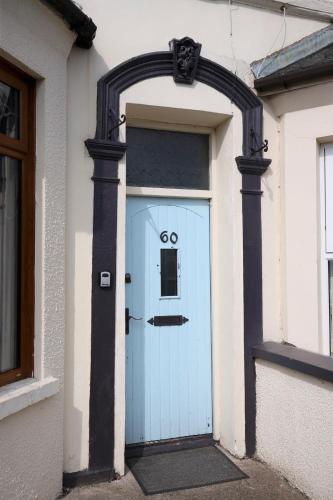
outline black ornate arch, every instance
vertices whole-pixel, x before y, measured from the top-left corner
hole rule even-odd
[[[118,129],[110,131],[119,117],[119,99],[122,92],[131,86],[144,80],[164,76],[174,76],[173,53],[169,52],[157,52],[145,54],[131,59],[119,65],[101,78],[98,83],[97,96],[97,122],[96,133],[94,141],[118,141]],[[220,65],[210,60],[200,57],[198,64],[195,80],[211,87],[228,97],[243,113],[243,156],[251,155],[252,149],[256,149],[256,141],[261,143],[262,135],[262,104],[260,100],[249,88],[246,84],[235,75]],[[87,140],[87,147],[91,146],[93,141]]]
[[[97,125],[95,138],[85,141],[90,155],[94,160],[94,210],[93,233],[91,361],[89,473],[102,479],[109,478],[113,470],[114,436],[114,396],[116,271],[118,160],[125,154],[126,144],[118,141],[119,128],[114,128],[119,119],[119,102],[121,93],[129,87],[144,80],[156,77],[174,75],[173,52],[154,52],[130,59],[109,72],[99,80],[97,95]],[[242,113],[243,121],[243,155],[235,159],[242,176],[243,238],[244,308],[244,333],[246,448],[248,457],[255,453],[255,370],[251,349],[262,341],[262,263],[261,220],[261,176],[270,164],[270,160],[262,158],[262,151],[255,151],[262,142],[262,104],[258,97],[235,75],[213,61],[200,57],[197,62],[195,80],[214,88],[232,100]],[[98,281],[99,273],[104,270],[111,271],[112,287],[108,289],[100,288]]]

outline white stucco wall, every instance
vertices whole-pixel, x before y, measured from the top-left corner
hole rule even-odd
[[[234,70],[240,61],[251,62],[266,56],[272,49],[272,45],[281,28],[284,14],[242,5],[232,5],[230,10],[228,2],[217,2],[213,0],[170,0],[166,2],[162,0],[124,0],[120,3],[115,0],[80,0],[86,14],[93,18],[98,27],[97,35],[94,44],[95,50],[100,57],[92,57],[93,65],[92,70],[100,76],[104,75],[103,62],[110,68],[134,56],[153,51],[168,50],[168,43],[171,39],[189,36],[202,43],[202,55],[209,58]],[[322,22],[287,15],[287,24],[285,46],[325,26]],[[281,48],[283,40],[282,32],[275,49]],[[230,24],[230,14],[232,19],[232,30]]]
[[[68,149],[68,165],[66,182],[68,195],[67,202],[67,213],[66,236],[67,240],[66,263],[66,275],[67,295],[65,372],[66,376],[65,393],[64,466],[65,472],[74,472],[88,468],[89,444],[89,416],[91,325],[91,275],[92,253],[93,185],[91,180],[92,172],[91,160],[84,146],[84,141],[88,136],[93,137],[93,126],[89,135],[87,129],[92,112],[95,117],[95,93],[93,88],[92,96],[86,92],[86,83],[89,78],[90,67],[87,52],[75,47],[70,55],[68,69],[69,86],[68,115],[71,125],[68,131],[68,143],[72,145]],[[82,78],[77,77],[81,74]]]
[[[329,355],[329,344],[327,334],[323,330],[322,318],[321,245],[321,235],[322,227],[320,217],[320,158],[319,154],[320,144],[333,140],[333,127],[331,116],[333,110],[332,81],[294,90],[267,99],[269,105],[279,121],[279,128],[281,192],[281,291],[280,295],[282,305],[281,314],[283,339],[301,348]]]
[[[256,364],[257,384],[257,453],[258,457],[268,463],[283,474],[289,481],[315,500],[331,500],[333,490],[333,463],[332,459],[333,451],[333,384],[313,378],[262,360],[257,360]]]
[[[248,63],[265,56],[270,50],[281,48],[284,32],[283,28],[276,46],[272,45],[283,24],[283,14],[264,10],[222,2],[193,0],[143,0],[125,0],[119,3],[114,0],[79,0],[85,12],[92,17],[98,28],[93,48],[85,52],[73,49],[69,63],[69,167],[67,179],[69,197],[67,275],[67,287],[70,306],[67,313],[66,368],[67,378],[65,424],[65,472],[72,472],[86,468],[88,464],[91,298],[91,260],[93,185],[90,180],[93,170],[93,162],[85,150],[84,139],[94,137],[96,121],[96,87],[98,79],[121,62],[140,54],[168,49],[168,41],[189,35],[202,44],[202,55],[213,60],[231,70],[251,85],[252,80]],[[236,168],[234,157],[241,153],[242,129],[237,114],[231,106],[222,110],[222,98],[206,87],[196,84],[191,87],[175,86],[171,77],[141,83],[126,92],[122,100],[122,111],[128,112],[134,121],[144,119],[173,124],[202,125],[209,126],[223,145],[215,154],[222,184],[214,202],[223,212],[216,216],[216,226],[223,222],[225,233],[216,231],[215,237],[224,253],[217,257],[221,262],[218,276],[222,277],[222,288],[215,287],[215,331],[219,333],[215,339],[213,358],[216,366],[214,392],[215,436],[233,452],[240,455],[244,454],[244,403],[243,364],[241,198],[239,191],[241,177]],[[270,103],[266,102],[264,113],[264,134],[271,144],[267,156],[273,158],[272,166],[263,179],[263,249],[264,328],[265,339],[278,340],[282,339],[280,259],[281,255],[280,226],[280,163],[278,159],[280,149],[279,122]],[[124,289],[122,275],[117,292],[116,389],[115,461],[118,472],[123,472],[124,420],[124,346],[123,323]],[[308,19],[294,17],[287,15],[285,45],[323,27],[323,23]],[[118,239],[118,273],[124,272],[124,212],[126,192],[124,187],[125,159],[120,164]],[[226,129],[218,113],[233,115],[232,126]],[[156,107],[150,113],[139,105]],[[216,113],[215,117],[204,117],[203,112]],[[123,126],[120,130],[121,139],[126,138]]]
[[[51,391],[39,389],[32,381],[21,381],[19,386],[24,388],[25,395],[18,395],[14,401],[16,383],[1,388],[0,401],[6,400],[6,408],[14,412],[0,421],[0,482],[1,486],[0,497],[6,500],[53,499],[61,492],[63,464],[63,394],[64,370],[65,291],[65,213],[66,189],[65,178],[67,131],[66,123],[67,87],[67,58],[75,37],[60,19],[42,4],[33,0],[1,0],[0,5],[0,55],[25,70],[37,79],[36,108],[36,215],[35,302],[35,379],[40,381],[51,380]],[[15,414],[18,404],[22,410]],[[44,399],[48,395],[57,392],[54,396]],[[40,398],[40,403],[32,403]]]
[[[264,102],[263,121],[264,121],[263,132],[263,137],[269,141],[269,151],[263,155],[272,160],[271,164],[261,179],[261,187],[263,194],[261,200],[262,236],[262,276],[263,298],[263,336],[265,341],[280,341],[282,328],[281,319],[281,269],[280,265],[281,251],[281,207],[280,184],[280,165],[279,161],[280,153],[280,145],[279,122],[274,113],[269,103]]]

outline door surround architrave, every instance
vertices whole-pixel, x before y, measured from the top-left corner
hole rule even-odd
[[[155,77],[174,75],[173,53],[168,51],[145,54],[126,61],[110,71],[99,80],[97,91],[97,124],[95,138],[84,141],[94,162],[94,208],[93,233],[91,354],[89,468],[90,474],[112,473],[113,467],[114,433],[108,430],[114,428],[114,394],[115,329],[116,275],[118,170],[118,162],[126,152],[126,145],[118,140],[119,129],[114,127],[119,121],[119,103],[122,92],[136,83]],[[262,151],[256,152],[257,144],[262,144],[262,102],[237,76],[211,60],[199,57],[195,80],[208,85],[231,99],[242,112],[243,126],[243,155],[234,159],[242,176],[243,250],[244,315],[245,424],[246,452],[251,457],[255,451],[256,402],[255,389],[255,368],[251,349],[263,340],[262,314],[262,254],[261,221],[261,177],[272,160],[262,158]],[[114,278],[112,287],[106,290],[99,287],[98,278],[99,272],[107,268]]]

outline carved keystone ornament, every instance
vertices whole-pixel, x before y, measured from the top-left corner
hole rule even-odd
[[[173,50],[173,59],[174,73],[173,77],[175,82],[178,83],[192,84],[195,78],[201,50],[201,44],[194,42],[194,40],[188,37],[185,37],[179,40],[174,39],[169,42],[170,50]]]

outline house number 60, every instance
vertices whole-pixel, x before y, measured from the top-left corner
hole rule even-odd
[[[168,231],[162,231],[160,235],[160,239],[163,243],[167,243],[169,240],[170,238],[170,241],[172,244],[176,244],[178,240],[178,236],[177,233],[173,232],[170,235],[170,237],[168,235]]]

